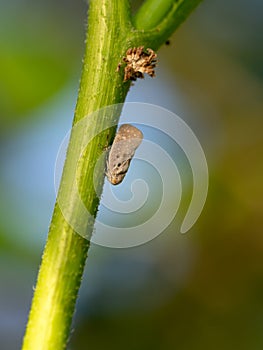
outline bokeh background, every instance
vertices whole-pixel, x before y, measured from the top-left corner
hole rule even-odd
[[[171,110],[184,119],[196,134],[205,152],[210,172],[210,186],[205,208],[196,225],[184,236],[177,232],[181,215],[159,237],[144,245],[129,249],[112,249],[91,245],[68,349],[188,349],[245,349],[255,350],[263,348],[263,239],[262,222],[263,206],[262,163],[263,139],[262,135],[263,93],[263,3],[259,0],[207,0],[202,3],[171,39],[170,45],[161,47],[156,80],[147,79],[136,83],[129,93],[128,100],[153,103]],[[1,161],[0,184],[1,197],[0,206],[0,349],[11,350],[20,348],[40,261],[55,200],[53,177],[56,154],[61,141],[71,124],[81,71],[87,6],[84,1],[68,0],[47,1],[17,0],[11,2],[2,0],[0,14],[0,144],[0,157]]]

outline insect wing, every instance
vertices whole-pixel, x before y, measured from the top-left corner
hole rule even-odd
[[[135,127],[129,124],[123,124],[119,129],[114,140],[109,154],[107,166],[107,176],[110,182],[115,185],[121,183],[127,172],[132,158],[136,150],[142,141],[143,135],[141,131]]]

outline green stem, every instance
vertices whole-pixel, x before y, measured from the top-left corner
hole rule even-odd
[[[157,26],[164,19],[168,13],[172,10],[173,6],[176,8],[181,1],[175,0],[146,0],[137,12],[134,18],[134,25],[137,29],[142,30],[150,30]]]
[[[133,19],[134,26],[139,30],[133,33],[133,40],[139,39],[145,41],[145,46],[157,50],[172,34],[190,14],[202,0],[146,0],[136,14]]]
[[[80,283],[89,245],[89,241],[77,234],[64,218],[58,203],[56,203],[40,270],[23,345],[23,350],[57,350],[65,348]],[[80,120],[90,113],[108,105],[123,102],[130,84],[122,84],[123,77],[115,71],[121,57],[127,48],[126,31],[130,27],[128,2],[123,0],[94,0],[90,2],[86,52],[85,56],[82,76],[74,121],[74,125]],[[102,133],[90,143],[85,152],[85,162],[81,162],[77,172],[82,174],[78,185],[81,197],[91,214],[95,215],[98,204],[98,198],[93,185],[93,172],[99,153],[100,145],[106,145],[113,135],[114,129],[107,133]],[[72,133],[60,189],[60,193],[66,190],[70,198],[70,191],[71,187],[67,180],[74,152],[88,133],[96,135],[108,116],[100,115],[101,118],[93,118],[93,130],[82,130],[82,135]],[[74,204],[74,192],[68,206],[72,209],[72,215],[77,219],[79,215],[78,210]],[[104,167],[99,167],[98,172],[98,180],[101,192],[104,176]],[[87,231],[90,236],[94,226],[91,224],[87,226]],[[67,189],[62,186],[66,183]]]
[[[114,135],[115,128],[106,129],[109,122],[113,124],[117,122],[120,111],[116,109],[116,113],[93,113],[103,107],[124,102],[130,83],[123,83],[123,70],[117,73],[116,68],[129,47],[144,45],[154,48],[164,42],[172,29],[165,26],[172,26],[174,18],[179,23],[174,13],[171,21],[170,11],[166,19],[162,19],[159,32],[155,30],[151,40],[150,32],[138,30],[132,27],[128,0],[91,0],[90,3],[86,50],[80,87],[73,125],[74,126],[86,119],[90,121],[88,129],[84,123],[84,127],[76,132],[74,127],[71,135],[58,196],[53,215],[39,273],[23,345],[23,350],[55,350],[65,349],[75,305],[89,246],[89,240],[84,238],[75,231],[80,222],[87,238],[91,237],[104,179],[104,164],[97,162],[104,148],[108,146]],[[76,176],[78,180],[78,190],[82,201],[94,220],[81,221],[81,211],[74,188],[74,183]],[[88,138],[96,135],[89,143],[80,157],[80,151]],[[78,158],[77,168],[72,170]],[[194,1],[188,0],[193,5]],[[67,220],[65,218],[65,207]]]

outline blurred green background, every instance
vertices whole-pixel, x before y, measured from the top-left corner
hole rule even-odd
[[[160,48],[157,78],[137,82],[129,93],[128,100],[153,103],[169,109],[184,119],[196,134],[206,154],[210,175],[210,187],[204,211],[194,227],[185,235],[178,234],[178,217],[159,237],[144,245],[135,248],[118,250],[92,245],[89,255],[75,315],[69,349],[203,349],[263,349],[263,234],[262,225],[263,203],[262,122],[263,106],[263,24],[262,19],[263,3],[259,0],[208,0],[203,2],[171,39],[171,45]],[[38,2],[30,0],[2,1],[0,15],[0,122],[1,161],[0,184],[1,196],[0,209],[0,339],[1,349],[11,350],[20,348],[42,252],[55,199],[53,173],[56,154],[61,141],[71,124],[77,93],[83,53],[86,16],[86,4],[82,1],[65,0]]]

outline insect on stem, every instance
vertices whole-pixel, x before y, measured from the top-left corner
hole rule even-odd
[[[110,183],[114,185],[120,184],[123,180],[129,168],[130,163],[133,157],[136,150],[142,142],[143,136],[142,132],[137,128],[129,124],[124,124],[120,126],[120,127],[116,135],[110,150],[107,162],[107,168],[106,175]]]

